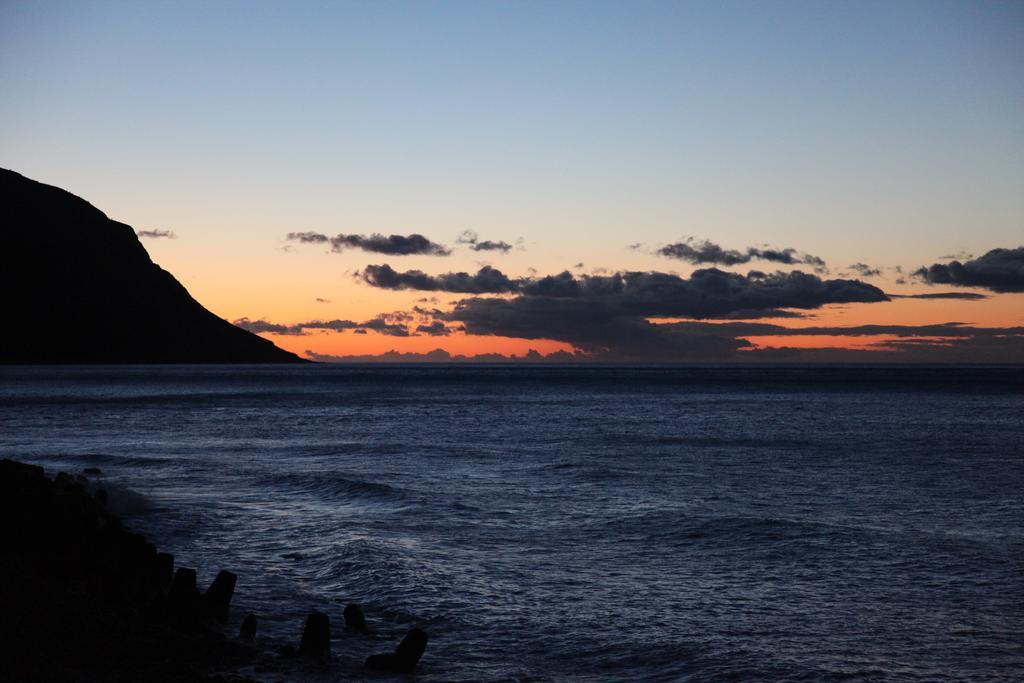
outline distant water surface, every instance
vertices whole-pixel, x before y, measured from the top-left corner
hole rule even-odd
[[[330,611],[337,669],[358,672],[364,656],[394,645],[343,633],[340,611],[346,602],[361,602],[371,623],[386,637],[418,624],[432,636],[417,681],[847,681],[1021,680],[1024,665],[1024,368],[596,367],[358,366],[264,367],[0,367],[0,455],[71,471],[99,467],[116,496],[132,527],[143,531],[209,582],[220,567],[240,573],[233,618],[255,611],[265,634],[295,641],[308,608]]]

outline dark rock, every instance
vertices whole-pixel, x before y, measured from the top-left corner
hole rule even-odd
[[[357,604],[350,604],[345,607],[343,614],[346,628],[365,634],[371,633],[367,625],[361,606]]]
[[[174,557],[171,553],[157,552],[153,568],[153,580],[157,589],[161,591],[167,591],[171,585],[174,572]]]
[[[169,598],[174,599],[183,595],[190,594],[197,591],[196,582],[196,572],[193,568],[179,567],[174,574],[169,593]]]
[[[199,629],[201,625],[201,598],[196,585],[196,570],[189,568],[181,567],[175,572],[167,598],[168,614],[173,625],[181,629],[190,631]]]
[[[428,640],[428,635],[420,629],[414,628],[409,631],[400,643],[395,654],[399,659],[410,663],[410,668],[416,664],[422,656],[425,650]]]
[[[34,480],[38,483],[45,479],[45,470],[40,466],[22,463],[4,458],[0,463],[0,476],[9,481],[22,480]]]
[[[140,573],[143,581],[139,596],[145,604],[145,612],[151,621],[161,621],[167,618],[168,602],[167,594],[170,588],[174,574],[174,556],[168,553],[156,552],[154,547],[153,552]]]
[[[149,683],[181,683],[185,681],[215,680],[213,672],[249,665],[255,655],[252,647],[202,630],[198,615],[199,598],[193,571],[186,570],[173,582],[173,557],[157,553],[154,545],[138,534],[132,533],[66,474],[59,483],[46,477],[42,468],[0,459],[0,681],[145,681]],[[173,614],[165,590],[173,583],[179,612]]]
[[[223,623],[228,621],[230,602],[232,598],[237,580],[237,576],[229,571],[221,570],[203,596],[203,610],[206,617]]]
[[[253,640],[256,636],[258,623],[255,615],[250,612],[243,620],[240,630],[240,638],[244,640]]]
[[[98,504],[105,508],[107,507],[108,503],[108,492],[104,489],[97,489],[95,492],[94,497]]]
[[[61,189],[31,180],[13,171],[0,169],[0,204],[3,208],[0,253],[5,256],[0,273],[0,291],[18,296],[4,296],[0,308],[5,333],[0,336],[0,363],[300,363],[301,358],[216,316],[199,304],[171,274],[154,264],[132,228],[111,219],[84,200]]]
[[[330,628],[328,615],[317,611],[312,611],[307,617],[299,648],[299,655],[320,659],[324,659],[330,656]]]
[[[365,663],[366,668],[395,673],[407,673],[413,670],[425,651],[428,639],[427,633],[415,627],[407,633],[393,654],[379,654],[370,656]]]
[[[117,569],[118,580],[122,597],[132,600],[136,599],[145,600],[152,597],[155,592],[149,576],[156,561],[156,547],[140,535],[127,532],[120,534],[120,542],[115,544],[114,552],[116,556],[114,562]],[[97,501],[97,507],[102,510],[103,506]]]

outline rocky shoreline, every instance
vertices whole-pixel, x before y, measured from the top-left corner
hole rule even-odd
[[[223,569],[205,592],[198,591],[195,569],[174,566],[174,558],[127,528],[107,508],[107,491],[93,486],[87,476],[60,473],[51,480],[39,466],[0,459],[0,604],[4,613],[0,623],[0,668],[11,681],[186,681],[231,682],[302,679],[315,670],[317,677],[331,677],[330,620],[326,613],[312,612],[307,619],[297,648],[285,643],[256,643],[257,615],[246,615],[239,634],[225,632],[237,576]],[[413,671],[426,648],[427,634],[412,628],[394,652],[370,656],[366,668],[395,674]],[[344,611],[345,627],[357,633],[369,633],[359,606],[350,604]]]

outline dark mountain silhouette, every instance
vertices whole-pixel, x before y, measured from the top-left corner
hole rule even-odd
[[[199,304],[173,276],[153,263],[131,227],[112,220],[84,200],[58,188],[33,181],[12,171],[0,169],[0,293],[0,363],[301,363],[301,358],[216,316]]]

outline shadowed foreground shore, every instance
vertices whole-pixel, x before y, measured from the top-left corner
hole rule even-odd
[[[61,473],[49,480],[42,467],[0,459],[0,568],[0,679],[24,681],[213,681],[241,683],[254,680],[242,670],[268,681],[305,679],[311,674],[336,680],[348,678],[332,658],[330,617],[316,610],[309,614],[296,646],[257,638],[258,619],[247,614],[237,635],[226,631],[237,575],[223,569],[203,593],[197,587],[195,569],[174,566],[174,558],[124,526],[107,509],[107,491],[92,486],[86,476]],[[414,670],[427,645],[428,635],[413,627],[393,651],[371,655],[364,663],[365,669],[382,673],[408,673]],[[346,629],[361,636],[373,636],[358,605],[350,604],[343,610]]]
[[[253,661],[256,651],[211,627],[198,592],[183,591],[180,599],[170,598],[173,558],[159,553],[145,538],[124,528],[116,517],[105,512],[105,492],[90,493],[82,481],[63,474],[48,480],[42,468],[3,459],[0,463],[0,582],[0,603],[5,613],[0,621],[0,648],[6,680],[43,681],[203,681],[245,680],[232,671]]]

